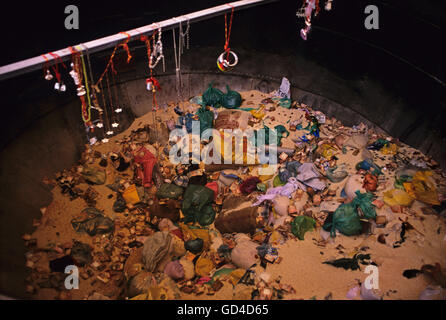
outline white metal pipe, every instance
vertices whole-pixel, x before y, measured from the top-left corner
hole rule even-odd
[[[276,1],[278,0],[242,0],[214,7],[172,18],[163,21],[126,31],[130,36],[130,40],[136,39],[143,35],[150,35],[160,27],[163,31],[178,27],[180,22],[184,23],[188,21],[191,23],[200,21],[230,12],[234,7],[234,11]],[[43,56],[38,56],[0,67],[0,80],[4,80],[26,73],[41,69],[47,63]],[[114,35],[109,36],[73,46],[77,50],[82,51],[88,49],[89,54],[116,46],[119,43],[126,40],[127,36],[123,33],[119,33]],[[54,52],[62,60],[68,60],[71,56],[71,52],[68,47]],[[46,54],[49,64],[56,62],[53,56]]]

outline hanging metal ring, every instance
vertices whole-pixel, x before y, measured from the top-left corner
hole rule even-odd
[[[224,57],[228,54],[225,50],[218,58],[217,61],[217,65],[220,70],[224,72],[233,67],[237,65],[238,61],[238,57],[233,51],[229,51],[229,54],[234,58],[234,62],[232,64]]]

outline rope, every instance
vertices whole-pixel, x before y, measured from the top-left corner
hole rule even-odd
[[[118,105],[115,107],[119,107],[118,100],[119,102],[118,96],[117,85],[116,83],[115,76],[112,72],[113,88],[114,88],[115,102]]]
[[[103,89],[102,82],[99,82],[100,90],[103,102],[105,115],[105,125],[107,125],[108,129],[107,131],[111,130],[110,129],[110,125],[108,117],[107,107]]]
[[[96,95],[96,91],[94,87],[94,81],[93,74],[91,66],[90,55],[88,49],[89,48],[85,48],[87,59],[88,68],[90,76],[90,80],[92,88],[93,101],[98,103],[97,97]],[[93,102],[92,108],[96,109],[96,107]],[[98,113],[101,115],[101,112]]]
[[[125,32],[119,32],[127,36],[127,40],[123,43],[118,45],[123,47],[127,54],[127,63],[129,63],[132,58],[129,48],[127,43],[129,42],[131,38],[130,34],[129,34]]]
[[[179,47],[178,58],[177,56],[176,37],[175,32],[175,28],[172,29],[173,35],[174,53],[175,57],[176,77],[176,85],[177,95],[180,102],[182,97],[181,92],[182,87],[181,78],[181,59],[180,61],[181,53],[181,46],[180,42],[181,40],[181,36],[179,36]]]
[[[234,12],[234,7],[230,4],[226,4],[228,5],[232,8],[231,13],[231,15],[229,27],[229,31],[228,32],[227,19],[227,14],[225,14],[225,42],[224,49],[227,54],[227,60],[229,57],[230,48],[229,46],[230,38],[232,27],[233,18]]]
[[[89,48],[85,48],[87,55],[87,59],[88,67],[90,75],[90,81],[92,85],[92,90],[93,98],[94,102],[98,104],[98,108],[99,106],[99,101],[96,95],[96,91],[93,87],[94,80],[91,66],[90,55],[88,49]],[[96,106],[92,107],[97,110],[99,115],[99,119],[102,124],[103,124],[102,111],[96,109]],[[103,134],[105,134],[105,130],[103,125],[102,128]]]
[[[113,101],[111,94],[109,79],[108,73],[107,72],[106,76],[107,92],[110,106],[112,110],[113,111],[114,104]],[[112,111],[111,120],[113,124],[114,122],[114,111],[113,113]]]
[[[48,74],[49,68],[49,61],[47,57],[45,56],[47,55],[42,54],[41,56],[45,59],[45,63],[43,67],[44,76],[46,76],[47,72]]]
[[[144,42],[146,45],[147,51],[148,65],[150,72],[150,78],[146,79],[146,83],[147,85],[150,81],[153,85],[153,87],[152,91],[153,95],[152,106],[152,110],[156,111],[160,108],[159,107],[156,100],[156,90],[160,90],[161,92],[161,88],[159,83],[157,79],[153,77],[153,68],[150,62],[151,60],[151,47],[150,40],[154,39],[156,34],[156,32],[155,32],[150,39],[146,36],[142,36],[140,37],[140,41]]]
[[[85,86],[88,104],[88,122],[92,121],[91,120],[91,107],[90,92],[88,82],[88,75],[87,75],[85,63],[83,54],[81,54],[81,56],[82,68],[85,81]]]
[[[115,98],[115,102],[117,105],[113,111],[114,113],[115,119],[115,123],[118,123],[118,127],[119,125],[120,117],[118,112],[115,111],[119,108],[121,108],[122,109],[120,105],[118,97],[117,84],[115,79],[115,75],[113,73],[112,75],[113,85]]]
[[[82,79],[86,76],[85,71],[85,67],[81,53],[76,49],[70,46],[69,49],[72,55],[73,69],[77,77],[78,82],[77,87],[78,85],[78,91],[83,85]],[[81,101],[81,115],[85,125],[90,127],[91,117],[91,112],[90,108],[91,106],[88,93],[88,80],[86,83],[86,90],[88,101],[88,106],[83,95],[79,97]],[[81,66],[81,62],[82,64],[82,69]]]

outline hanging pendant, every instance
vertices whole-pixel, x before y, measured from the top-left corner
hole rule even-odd
[[[86,93],[85,88],[83,85],[77,88],[77,95],[80,96],[84,96]]]
[[[103,128],[103,124],[104,123],[100,122],[95,125],[99,128]]]
[[[108,138],[104,138],[100,141],[102,141],[102,143],[106,143],[110,141],[109,140]]]
[[[49,70],[48,69],[45,76],[45,80],[49,81],[53,79],[53,76]]]
[[[122,108],[119,107],[115,109],[115,113],[121,113],[122,112]]]
[[[108,135],[113,135],[114,132],[110,130],[105,133]]]
[[[160,89],[160,87],[158,82],[155,78],[151,77],[146,79],[146,89],[154,93],[158,90],[156,89]]]
[[[63,85],[63,81],[62,83],[56,82],[54,86],[54,88],[55,90],[60,92],[64,92],[66,91],[66,87],[64,83]]]
[[[76,86],[78,86],[80,83],[79,76],[77,72],[74,69],[69,72],[70,75],[73,79]]]
[[[119,123],[115,122],[113,124],[112,122],[112,127],[115,128],[117,128],[119,125]]]
[[[234,62],[232,63],[229,62],[229,60],[225,59],[225,55],[228,55],[228,53],[227,52],[223,52],[219,57],[217,60],[217,65],[220,70],[224,72],[227,71],[233,67],[237,65],[238,61],[238,57],[233,51],[229,51],[229,56],[230,54],[234,58]]]
[[[90,145],[93,145],[98,141],[96,137],[93,137],[89,139]]]

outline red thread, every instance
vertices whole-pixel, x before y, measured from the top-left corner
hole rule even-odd
[[[315,6],[316,8],[315,16],[317,16],[320,11],[319,0],[316,0]]]
[[[60,64],[61,63],[64,68],[67,69],[66,65],[64,63],[61,59],[60,56],[55,53],[51,52],[47,53],[54,57],[57,62],[58,59]]]
[[[130,54],[130,51],[127,44],[130,40],[130,35],[124,32],[119,32],[126,35],[127,35],[128,38],[122,43],[116,45],[112,53],[105,69],[98,80],[95,85],[96,87],[103,79],[103,78],[110,67],[111,67],[113,73],[117,75],[117,71],[115,69],[113,60],[115,55],[118,48],[122,46],[126,51],[128,56],[127,59],[127,63],[129,63],[132,57]]]
[[[229,29],[228,31],[227,24],[227,14],[225,14],[225,42],[224,49],[227,54],[227,60],[229,57],[230,48],[229,45],[231,32],[232,28],[233,17],[234,11],[234,7],[230,4],[226,4],[228,5],[232,8],[231,13],[230,23],[229,25]]]
[[[47,54],[50,54],[55,59],[56,63],[51,66],[59,83],[61,82],[61,75],[59,71],[59,63],[61,63],[64,68],[66,69],[66,67],[62,60],[61,59],[57,54],[51,52]],[[45,55],[43,55],[46,60],[48,61],[48,60]],[[60,61],[58,64],[57,61],[58,60]]]
[[[129,63],[132,58],[128,45],[128,41],[129,42],[131,38],[130,34],[129,34],[125,32],[119,32],[127,36],[127,40],[123,43],[118,46],[122,46],[127,53],[128,57],[127,58],[127,63]]]
[[[45,59],[45,63],[43,68],[44,74],[45,76],[47,72],[48,72],[49,68],[49,61],[47,57],[45,56],[47,55],[42,54],[41,56]]]

